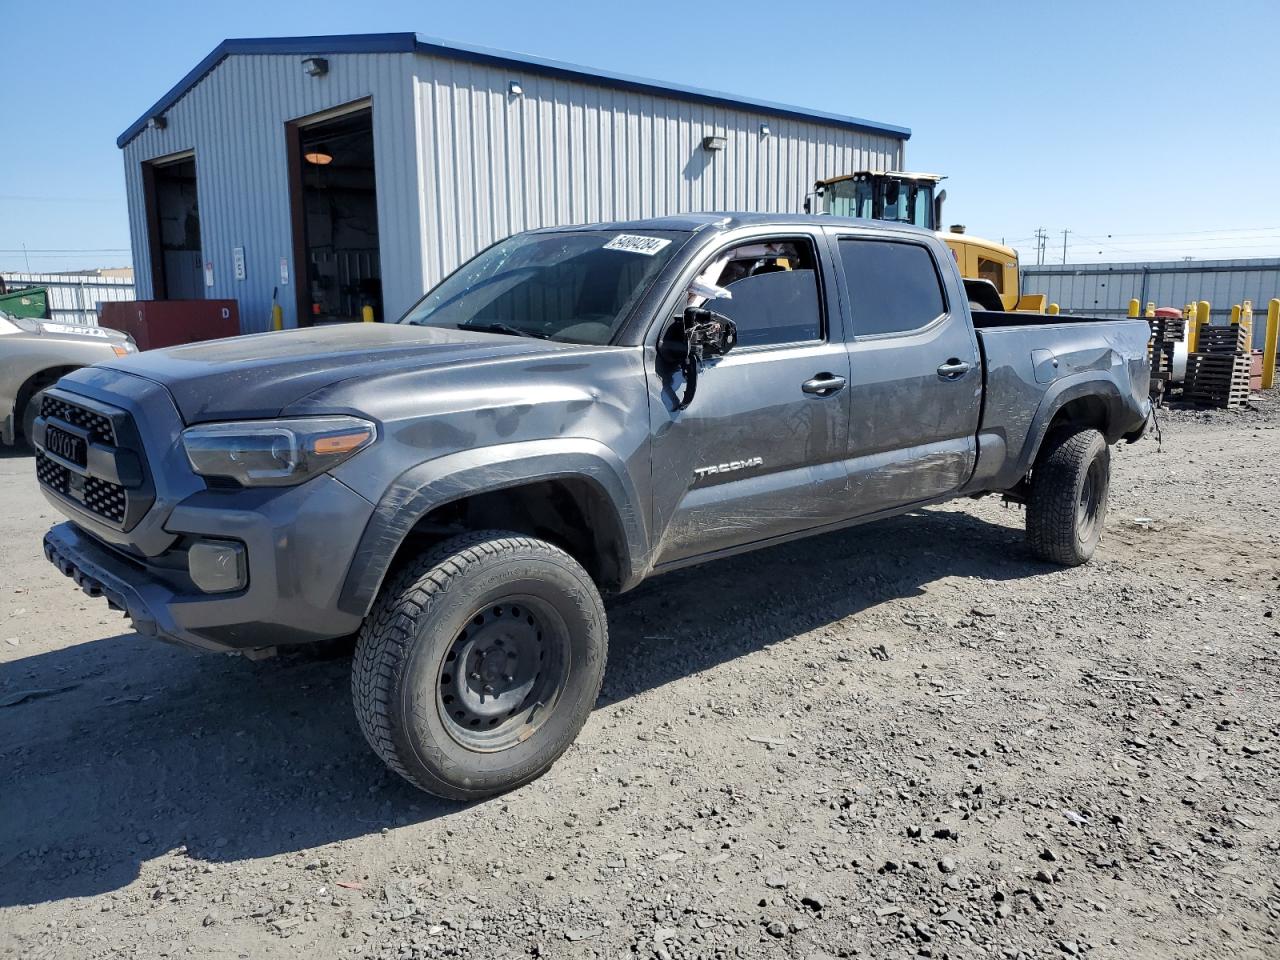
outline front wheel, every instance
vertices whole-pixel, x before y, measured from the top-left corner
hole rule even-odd
[[[1031,549],[1041,559],[1067,566],[1082,565],[1092,557],[1102,536],[1109,491],[1110,451],[1102,434],[1093,428],[1062,434],[1047,439],[1033,469],[1026,515],[1027,540]]]
[[[572,557],[550,543],[512,533],[489,531],[458,536],[425,552],[384,586],[359,635],[353,666],[353,698],[362,733],[385,763],[420,789],[450,799],[468,800],[493,795],[529,782],[544,773],[574,740],[594,706],[602,682],[607,652],[607,629],[603,603],[589,575]]]

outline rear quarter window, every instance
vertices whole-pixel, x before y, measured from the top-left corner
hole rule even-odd
[[[839,248],[849,299],[853,333],[858,336],[871,336],[914,331],[930,324],[946,311],[946,303],[934,258],[927,248],[917,243],[846,238],[839,241]]]

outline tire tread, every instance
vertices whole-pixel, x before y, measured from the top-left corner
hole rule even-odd
[[[352,667],[352,698],[359,726],[373,750],[388,767],[423,791],[453,799],[468,799],[486,795],[492,791],[467,792],[431,775],[422,762],[407,762],[397,747],[395,735],[396,698],[420,624],[470,570],[511,554],[539,554],[575,571],[591,589],[598,605],[599,596],[585,571],[568,553],[545,541],[505,531],[488,530],[462,534],[432,546],[401,569],[385,584],[360,630]],[[594,703],[598,697],[607,655],[607,625],[601,607],[600,626],[605,640],[600,671],[589,702]]]
[[[1100,442],[1104,456],[1107,450],[1105,440],[1097,429],[1088,428],[1069,433],[1062,433],[1048,438],[1036,461],[1026,513],[1026,535],[1030,550],[1041,559],[1065,566],[1077,566],[1089,561],[1093,549],[1083,550],[1076,530],[1077,492],[1083,474],[1097,454],[1096,448]],[[1098,519],[1101,525],[1106,514]]]

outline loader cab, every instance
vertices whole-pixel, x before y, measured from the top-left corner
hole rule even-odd
[[[933,230],[938,229],[945,192],[936,188],[943,177],[932,174],[897,172],[861,171],[853,174],[817,181],[810,197],[805,201],[806,211],[826,214],[907,224]]]

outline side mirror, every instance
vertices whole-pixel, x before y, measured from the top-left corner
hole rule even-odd
[[[726,355],[737,343],[737,334],[736,325],[733,320],[706,308],[689,307],[685,310],[684,317],[685,338],[694,356],[700,359]]]

